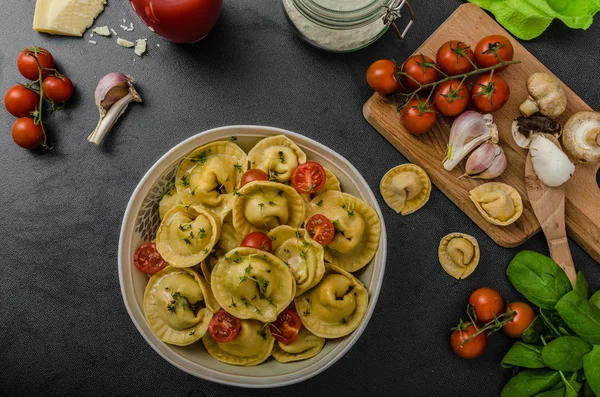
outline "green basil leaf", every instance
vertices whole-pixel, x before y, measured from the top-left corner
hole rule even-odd
[[[585,376],[590,388],[596,395],[600,396],[600,346],[594,346],[592,352],[588,353],[583,359],[583,367]]]
[[[576,283],[573,289],[576,292],[586,299],[590,298],[590,287],[588,282],[584,275],[580,270],[577,274]]]
[[[561,268],[551,259],[541,254],[531,251],[524,250],[517,253],[508,266],[506,272],[509,279],[513,286],[524,296],[530,301],[541,308],[548,309],[553,309],[560,298],[572,289],[569,279]]]
[[[550,368],[558,371],[575,372],[582,368],[583,364],[583,357],[592,350],[592,346],[579,338],[574,336],[563,336],[551,341],[543,347],[541,354],[543,362]]]
[[[509,381],[502,390],[501,397],[531,397],[535,395],[552,389],[555,385],[561,381],[560,373],[556,371],[547,369],[530,369],[522,371],[517,375],[509,380]]]
[[[565,388],[563,387],[558,389],[546,391],[535,395],[535,397],[564,397],[565,395]]]
[[[589,302],[599,308],[600,308],[600,290],[599,290],[590,297]]]
[[[579,294],[572,291],[562,297],[556,305],[556,310],[569,327],[583,340],[591,344],[600,344],[600,308],[593,305]]]
[[[542,317],[538,315],[534,319],[528,328],[523,332],[522,336],[522,340],[526,343],[534,344],[540,342],[540,336],[549,331],[544,322]]]
[[[504,368],[509,368],[513,366],[517,366],[527,368],[542,368],[546,367],[541,354],[543,346],[536,345],[532,345],[517,341],[505,355],[501,362],[501,366]]]
[[[545,324],[548,328],[553,338],[563,336],[571,336],[575,334],[568,326],[558,313],[556,310],[552,310],[544,309],[540,308],[539,310]]]

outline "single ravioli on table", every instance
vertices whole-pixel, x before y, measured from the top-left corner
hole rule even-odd
[[[393,168],[385,174],[380,183],[380,192],[386,203],[389,207],[405,216],[413,213],[425,205],[429,199],[431,191],[431,182],[425,171],[419,167],[413,164],[404,164]]]
[[[469,235],[461,233],[450,233],[441,239],[438,251],[438,255],[440,263],[443,268],[448,274],[457,279],[463,279],[469,276],[476,268],[480,259],[480,251],[478,243],[476,239]]]
[[[521,196],[512,186],[498,182],[489,182],[475,188],[470,191],[470,198],[473,202],[486,221],[499,226],[506,226],[515,222],[521,215],[523,211],[523,206]]]

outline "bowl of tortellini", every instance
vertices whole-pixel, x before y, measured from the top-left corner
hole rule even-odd
[[[358,171],[343,157],[316,141],[289,131],[265,126],[228,126],[202,132],[175,146],[155,163],[140,182],[132,195],[124,216],[119,243],[119,278],[125,306],[136,328],[152,348],[167,361],[182,370],[203,379],[234,386],[259,388],[282,386],[303,381],[325,370],[345,354],[363,333],[374,310],[383,279],[386,255],[386,233],[381,212],[374,194]]]

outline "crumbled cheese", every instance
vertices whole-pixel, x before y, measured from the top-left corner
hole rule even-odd
[[[141,57],[146,51],[147,47],[147,39],[137,39],[136,42],[135,48],[134,50],[135,54]]]
[[[113,35],[117,36],[117,32],[112,28],[110,28],[110,32],[111,31]]]
[[[126,19],[124,17],[123,19],[123,23],[126,23]]]
[[[99,27],[95,27],[93,30],[93,32],[101,36],[105,36],[107,37],[111,36],[111,32],[107,26],[103,26]]]
[[[128,30],[128,27],[124,25],[120,25],[121,28],[126,31]]]
[[[134,29],[134,27],[133,23],[130,23],[130,30],[128,31],[133,31]]]
[[[130,48],[134,46],[134,43],[130,41],[122,39],[123,38],[118,38],[117,40],[117,44],[123,47]]]
[[[93,40],[89,40],[88,43],[91,44],[95,44],[93,45],[97,44],[97,42]]]
[[[156,46],[159,47],[160,47],[160,44],[157,43]]]
[[[92,34],[91,32],[90,37],[93,37],[93,33]]]

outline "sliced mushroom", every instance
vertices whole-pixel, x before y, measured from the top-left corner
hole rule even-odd
[[[600,112],[588,111],[581,111],[571,116],[565,125],[562,140],[565,150],[577,163],[590,163],[592,164],[600,162]]]
[[[561,125],[557,122],[545,116],[532,116],[528,117],[520,116],[513,120],[512,129],[512,134],[513,138],[519,147],[528,149],[532,138],[535,133],[547,133],[559,137],[561,133]]]
[[[544,115],[553,118],[560,116],[566,108],[567,102],[565,94],[559,80],[554,76],[544,73],[534,73],[528,77],[526,84],[527,90],[529,94],[528,98],[520,105],[520,111],[526,116],[530,116],[535,113],[539,112]]]

